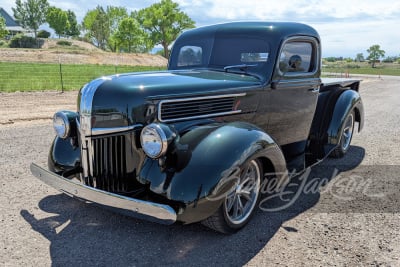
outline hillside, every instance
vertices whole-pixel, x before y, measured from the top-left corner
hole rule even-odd
[[[105,52],[90,44],[85,42],[74,40],[65,40],[72,43],[72,46],[57,45],[58,39],[46,39],[44,45],[39,49],[11,48],[0,48],[0,61],[5,62],[19,62],[42,63],[58,63],[60,62],[64,64],[89,64],[112,65],[143,66],[158,66],[162,67],[167,65],[167,60],[162,56],[147,54],[139,54],[117,53]]]

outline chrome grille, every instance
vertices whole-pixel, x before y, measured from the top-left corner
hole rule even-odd
[[[127,193],[133,190],[135,173],[128,173],[127,168],[126,156],[127,156],[127,139],[125,135],[119,135],[117,136],[105,136],[92,138],[88,140],[90,145],[88,149],[88,156],[90,164],[89,176],[85,178],[85,184],[105,191],[119,193]]]
[[[167,122],[191,119],[211,117],[240,113],[242,110],[236,110],[235,107],[236,100],[238,96],[243,96],[246,94],[236,94],[232,95],[214,96],[180,99],[168,100],[164,100],[160,101],[158,115],[158,119],[162,122]]]

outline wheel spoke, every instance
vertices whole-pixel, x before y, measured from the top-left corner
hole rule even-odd
[[[237,195],[233,195],[229,197],[228,197],[226,201],[226,208],[229,213],[231,211],[234,204],[234,203],[236,196]]]
[[[243,209],[244,207],[240,197],[238,197],[237,200],[238,207],[238,211],[240,214],[240,216],[243,215]]]
[[[238,199],[236,196],[235,199],[233,207],[233,219],[237,219],[239,215],[239,208]]]
[[[248,181],[253,180],[249,177],[247,177],[247,178],[240,182],[240,187],[244,187],[244,186]]]
[[[252,201],[251,195],[252,194],[248,191],[243,190],[242,192],[241,190],[241,196],[247,200],[248,201]]]
[[[242,177],[248,177],[248,175],[247,175],[249,171],[251,166],[250,165],[249,163],[245,168],[242,174]]]

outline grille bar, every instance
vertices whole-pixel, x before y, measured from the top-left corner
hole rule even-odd
[[[111,192],[124,192],[128,190],[127,185],[126,165],[125,156],[126,152],[125,143],[125,135],[120,135],[118,136],[112,136],[93,139],[91,141],[93,149],[93,158],[94,162],[92,175],[93,179],[93,185],[97,188]]]
[[[190,117],[206,115],[213,114],[219,114],[225,112],[229,109],[228,113],[229,112],[232,110],[232,105],[231,105],[227,107],[212,107],[207,111],[209,112],[190,110],[180,111],[170,112],[166,113],[163,117],[164,119],[166,118],[170,120],[171,119],[178,119],[182,117],[182,113],[186,114],[185,115],[185,117]]]

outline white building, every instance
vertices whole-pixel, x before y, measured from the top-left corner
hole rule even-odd
[[[9,31],[9,36],[11,36],[11,37],[19,33],[28,33],[29,31],[23,28],[16,22],[14,18],[7,13],[4,9],[0,7],[0,16],[4,18],[5,18],[6,29]]]

